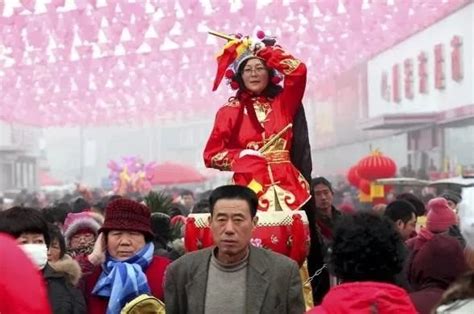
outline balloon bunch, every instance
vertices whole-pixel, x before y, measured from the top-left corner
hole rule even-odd
[[[110,170],[109,178],[112,181],[114,193],[121,195],[137,192],[141,194],[149,192],[152,187],[151,180],[153,176],[156,165],[157,163],[153,162],[146,164],[138,157],[134,156],[122,157],[122,160],[120,164],[113,160],[108,162],[107,166]]]

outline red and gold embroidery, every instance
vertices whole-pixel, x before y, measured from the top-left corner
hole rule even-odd
[[[283,69],[284,74],[287,75],[288,75],[295,71],[297,67],[301,64],[301,61],[300,61],[296,59],[292,59],[288,58],[281,61],[280,62],[281,66],[282,65],[287,67]]]
[[[268,114],[272,111],[271,104],[268,102],[261,102],[258,100],[256,100],[253,104],[257,118],[260,123],[264,123],[267,119]]]
[[[263,210],[268,211],[283,211],[287,212],[292,210],[291,206],[293,206],[295,202],[296,198],[294,194],[284,189],[280,185],[275,184],[268,187],[268,188],[263,195],[259,197],[259,205]]]
[[[228,102],[225,106],[234,107],[238,107],[240,106],[240,102],[239,101],[234,99],[234,100]]]
[[[212,168],[216,168],[225,171],[230,171],[231,169],[231,161],[228,157],[228,151],[223,151],[219,153],[218,153],[211,158],[211,166]]]

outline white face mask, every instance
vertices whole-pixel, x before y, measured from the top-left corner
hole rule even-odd
[[[20,246],[27,255],[38,268],[42,270],[45,266],[47,262],[47,254],[48,250],[46,244],[22,244]]]

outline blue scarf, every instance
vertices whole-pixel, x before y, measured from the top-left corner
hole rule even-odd
[[[140,295],[146,293],[150,294],[150,290],[147,279],[144,273],[152,260],[154,249],[154,244],[151,241],[133,256],[126,260],[120,261],[113,258],[107,253],[106,260],[102,266],[103,270],[92,292],[95,295],[109,298],[107,310],[106,314],[115,314],[120,313],[120,311],[127,302]]]

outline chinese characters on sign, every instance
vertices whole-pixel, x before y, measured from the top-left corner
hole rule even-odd
[[[381,77],[381,95],[384,100],[400,103],[403,95],[405,99],[412,100],[415,96],[415,87],[418,86],[418,94],[429,94],[429,75],[428,60],[429,56],[427,52],[421,51],[415,60],[417,72],[418,83],[415,85],[415,67],[413,58],[406,58],[403,62],[402,67],[398,62],[392,65],[391,81],[387,71],[383,71]],[[433,85],[435,89],[442,90],[446,88],[447,70],[447,60],[445,52],[445,44],[440,43],[435,45],[432,50],[433,62]],[[463,42],[461,36],[454,36],[450,42],[450,62],[451,80],[458,82],[463,81],[463,55],[462,50]],[[401,87],[403,79],[403,91]]]

